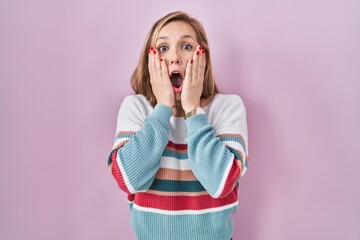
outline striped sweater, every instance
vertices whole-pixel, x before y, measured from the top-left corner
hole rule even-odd
[[[241,176],[246,172],[248,165],[246,110],[240,97],[233,95],[217,94],[209,104],[203,108],[204,113],[193,116],[185,120],[181,117],[173,117],[171,108],[158,104],[153,108],[142,95],[132,95],[125,98],[118,113],[116,134],[113,148],[109,156],[108,163],[111,171],[121,190],[127,193],[131,214],[131,223],[138,240],[226,240],[231,238],[233,233],[233,222],[231,216],[236,210],[238,205],[237,187]]]

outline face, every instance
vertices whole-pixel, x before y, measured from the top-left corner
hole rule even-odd
[[[169,74],[175,94],[176,100],[180,100],[183,81],[183,79],[185,76],[185,71],[188,61],[192,58],[194,53],[196,49],[199,44],[196,39],[196,35],[195,31],[191,25],[185,22],[181,21],[177,21],[169,23],[162,28],[156,41],[155,46],[158,51],[160,55],[166,62],[168,69]]]

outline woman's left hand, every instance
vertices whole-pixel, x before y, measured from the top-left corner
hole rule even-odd
[[[191,111],[200,105],[200,99],[202,94],[206,62],[205,53],[206,55],[205,51],[200,44],[194,53],[193,58],[188,61],[181,95],[181,104],[186,114]]]

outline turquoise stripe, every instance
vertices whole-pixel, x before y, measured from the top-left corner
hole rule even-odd
[[[245,145],[241,138],[230,136],[222,136],[224,137],[220,137],[221,141],[232,141],[237,142],[242,145],[243,148],[245,152],[246,150]]]
[[[152,190],[156,190],[166,192],[196,192],[205,191],[204,187],[203,187],[199,181],[183,181],[167,180],[163,180],[155,179],[152,184],[150,188]]]
[[[249,161],[245,160],[245,166],[247,170],[248,168],[248,162]]]
[[[169,215],[150,212],[140,211],[133,206],[131,216],[131,223],[135,232],[136,239],[142,240],[146,239],[157,240],[175,240],[203,239],[210,240],[230,240],[233,235],[234,226],[232,216],[238,207],[234,205],[234,207],[220,211],[208,213],[200,214]]]
[[[166,150],[164,151],[162,156],[171,157],[181,160],[188,159],[188,157],[187,153],[177,153],[171,150]]]
[[[118,140],[116,139],[125,138],[132,138],[130,137],[134,136],[134,134],[121,134],[117,135],[114,141]],[[110,165],[112,161],[111,157],[114,151],[119,150],[117,149],[113,149],[110,154],[108,158],[108,166]]]
[[[237,151],[236,149],[230,147],[226,147],[230,150],[230,152],[234,154],[236,158],[242,162],[243,162],[243,160],[241,156]]]
[[[112,156],[113,152],[117,150],[118,149],[114,149],[114,151],[113,149],[108,157],[108,162],[107,160],[108,166],[109,168],[109,166],[112,162]]]
[[[228,147],[228,148],[232,154],[233,153],[235,156],[235,157],[243,163],[248,170],[248,162],[245,158],[245,160],[241,159],[241,155],[233,148]]]
[[[116,136],[116,139],[125,138],[130,138],[135,134],[130,134],[126,133],[128,134],[120,134]]]

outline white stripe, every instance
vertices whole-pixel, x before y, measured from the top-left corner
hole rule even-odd
[[[187,159],[179,160],[177,158],[169,157],[162,157],[160,163],[160,167],[165,168],[181,170],[191,170],[189,163]]]
[[[242,176],[246,173],[247,169],[245,166],[246,157],[247,157],[246,152],[245,154],[243,146],[239,143],[234,141],[224,141],[223,143],[228,147],[230,147],[240,151],[242,153],[242,157],[245,158],[245,159],[241,159],[242,170],[241,175]]]
[[[243,164],[243,170],[242,168],[241,176],[244,176],[245,172],[246,174],[247,168],[245,165],[246,164]],[[245,161],[246,161],[246,160],[245,159]]]
[[[121,143],[130,139],[131,138],[118,138],[120,139],[116,139],[113,146],[113,149],[116,147]]]
[[[131,185],[126,173],[122,164],[119,157],[119,154],[117,154],[116,159],[118,165],[120,170],[126,186],[128,189],[130,193],[134,194],[136,192],[132,185]]]
[[[218,198],[221,194],[223,192],[226,181],[232,166],[234,162],[234,156],[235,155],[231,154],[232,157],[228,164],[228,166],[226,168],[225,172],[223,176],[220,184],[219,187],[213,196],[213,198]]]
[[[240,150],[243,154],[244,156],[242,157],[246,157],[245,151],[243,147],[240,143],[233,141],[223,141],[223,143],[227,146],[237,150]]]
[[[209,213],[222,211],[228,209],[229,209],[238,205],[238,201],[237,201],[231,204],[219,207],[212,208],[200,210],[179,210],[175,211],[171,210],[165,210],[152,208],[144,207],[139,206],[134,203],[132,207],[140,211],[156,213],[168,215],[196,215]]]

